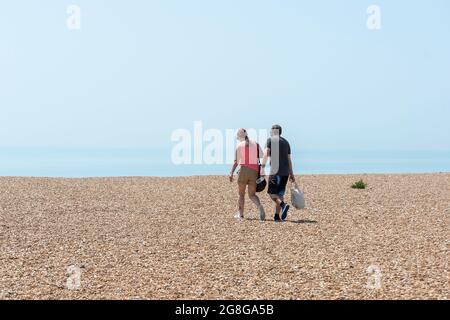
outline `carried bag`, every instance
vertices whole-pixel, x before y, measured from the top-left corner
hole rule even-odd
[[[257,152],[258,170],[258,177],[256,181],[256,192],[262,192],[266,188],[267,182],[265,178],[260,175],[261,167],[260,161],[259,152],[260,147],[258,143],[256,144],[257,148]]]
[[[304,209],[306,205],[305,202],[304,194],[303,193],[298,186],[297,183],[294,183],[291,189],[291,202],[294,208],[295,207],[297,209]]]

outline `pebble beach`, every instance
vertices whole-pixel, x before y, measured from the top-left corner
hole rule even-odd
[[[257,211],[247,197],[244,220],[238,221],[233,217],[237,210],[237,185],[224,176],[207,176],[166,178],[138,177],[77,179],[0,177],[0,299],[12,300],[21,299],[450,299],[450,173],[435,174],[323,175],[296,176],[306,198],[307,208],[303,210],[290,209],[287,222],[273,223],[273,205],[265,192],[260,195],[266,210],[266,222],[259,221]],[[368,184],[366,190],[351,189],[351,184],[361,178]]]

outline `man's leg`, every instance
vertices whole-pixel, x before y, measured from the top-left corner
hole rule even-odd
[[[280,213],[281,209],[281,202],[284,200],[277,195],[275,195],[271,194],[270,196],[272,200],[273,202],[274,200],[275,206],[275,213],[278,214]]]
[[[286,190],[286,186],[289,179],[289,177],[287,176],[283,176],[281,179],[279,191],[280,199],[280,205],[282,209],[281,219],[284,221],[286,220],[290,206],[286,203],[284,201],[284,197]]]
[[[280,214],[282,210],[285,205],[284,200],[284,196],[274,195],[270,195],[272,200],[275,204],[275,214],[274,218],[276,221],[281,220],[280,215]]]
[[[280,214],[281,210],[279,198],[278,193],[278,187],[279,181],[278,183],[279,178],[275,175],[271,175],[270,177],[269,175],[268,188],[268,193],[271,199],[275,204],[275,211],[274,220],[276,221],[280,221]]]

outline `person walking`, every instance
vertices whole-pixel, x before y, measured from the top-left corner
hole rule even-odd
[[[238,205],[239,210],[235,217],[238,219],[244,219],[245,192],[248,187],[248,196],[258,209],[259,215],[261,221],[265,221],[265,212],[259,198],[256,194],[256,181],[258,178],[260,171],[259,159],[263,154],[260,145],[254,141],[250,140],[245,129],[242,128],[237,131],[237,135],[236,137],[239,142],[235,154],[235,159],[229,176],[230,182],[233,182],[234,173],[239,164],[240,165],[240,169],[238,177],[238,192],[239,196]]]
[[[269,137],[267,141],[262,164],[263,172],[268,160],[270,157],[270,174],[268,180],[268,193],[270,197],[275,204],[275,210],[274,221],[285,221],[287,217],[290,206],[284,202],[284,197],[288,180],[295,183],[295,177],[293,172],[293,168],[291,156],[291,148],[289,143],[282,135],[282,129],[280,125],[274,124],[271,129],[271,137]]]

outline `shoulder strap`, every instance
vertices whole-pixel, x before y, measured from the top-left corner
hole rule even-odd
[[[256,142],[257,151],[257,155],[258,169],[258,179],[260,178],[261,166],[259,154],[259,150],[260,148],[259,143]]]

